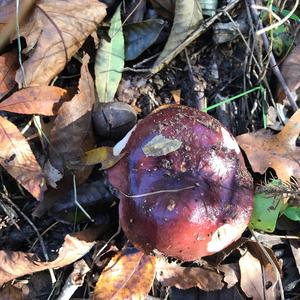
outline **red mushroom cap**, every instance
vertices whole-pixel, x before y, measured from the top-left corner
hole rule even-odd
[[[189,261],[218,252],[239,238],[247,226],[252,213],[253,201],[253,192],[252,179],[247,171],[238,145],[230,133],[215,119],[207,114],[192,108],[181,106],[169,106],[154,112],[138,123],[122,152],[127,154],[112,168],[108,172],[108,178],[111,184],[119,190],[120,200],[119,212],[121,226],[129,240],[137,247],[148,253],[154,251],[183,260]]]

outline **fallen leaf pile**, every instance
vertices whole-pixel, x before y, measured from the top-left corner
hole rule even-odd
[[[229,1],[222,9],[215,0],[134,0],[130,1],[68,0],[1,0],[0,5],[0,231],[2,242],[0,252],[0,299],[11,300],[31,299],[30,284],[40,281],[51,290],[51,299],[73,299],[63,296],[83,285],[84,296],[95,299],[174,299],[186,299],[189,292],[194,291],[197,298],[226,299],[278,299],[292,285],[297,286],[300,279],[300,250],[299,235],[290,240],[275,236],[278,228],[291,236],[297,232],[300,219],[300,194],[298,184],[300,180],[300,148],[296,145],[300,132],[300,109],[291,116],[283,109],[286,97],[281,86],[277,88],[275,101],[282,103],[281,110],[272,106],[274,122],[282,129],[278,134],[264,129],[241,135],[236,138],[249,162],[253,172],[266,176],[266,183],[262,184],[262,189],[256,188],[253,214],[248,229],[241,238],[222,251],[194,262],[184,262],[161,256],[158,252],[146,254],[129,244],[124,234],[118,229],[119,221],[117,193],[108,182],[106,171],[129,153],[116,154],[116,144],[139,120],[160,106],[186,103],[190,106],[201,107],[190,96],[198,100],[206,94],[208,101],[216,101],[237,85],[235,77],[222,82],[223,70],[217,52],[236,54],[234,42],[217,45],[223,49],[216,52],[215,36],[208,40],[200,35],[214,35],[212,25],[231,15],[239,25],[237,15],[244,9],[239,7],[240,0]],[[293,95],[299,99],[300,79],[300,48],[297,44],[280,65],[282,74]],[[167,155],[181,147],[182,141],[159,136],[144,143],[142,150],[149,157]],[[278,257],[272,249],[273,245],[288,247],[290,260],[286,262],[286,256]],[[284,282],[286,270],[298,273],[288,283]],[[268,178],[268,169],[274,169],[276,178]],[[44,292],[45,287],[40,287],[36,299]],[[271,243],[270,231],[277,242]],[[206,86],[211,86],[214,94],[206,90]],[[72,273],[70,267],[57,270],[74,263]],[[293,13],[289,21],[298,20]],[[234,57],[241,63],[244,57]],[[205,74],[213,80],[208,83]]]

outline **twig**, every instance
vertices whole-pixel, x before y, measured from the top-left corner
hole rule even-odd
[[[273,29],[275,29],[287,21],[293,14],[296,10],[299,4],[299,0],[296,0],[296,1],[293,8],[292,9],[285,17],[276,23],[270,25],[257,31],[256,35],[262,35],[264,33]],[[257,7],[255,4],[253,8],[256,9]]]
[[[19,0],[16,0],[16,30],[17,34],[18,50],[18,59],[20,67],[22,74],[23,80],[23,86],[27,87],[25,76],[25,72],[22,60],[22,55],[21,38],[20,33],[19,20],[19,16],[20,10],[19,6],[20,2]]]
[[[277,78],[281,85],[290,103],[293,110],[297,111],[298,107],[295,101],[295,99],[291,93],[281,73],[277,64],[274,56],[272,52],[270,54],[270,65],[274,74]],[[247,2],[250,2],[250,9],[259,29],[263,28],[261,20],[259,18],[258,12],[255,7],[255,3],[254,0],[247,0]],[[269,42],[267,37],[265,33],[262,33],[261,36],[263,41],[264,47],[266,51],[269,49]]]
[[[84,214],[91,222],[95,222],[88,213],[82,206],[78,201],[77,196],[77,188],[76,181],[76,177],[73,173],[73,185],[74,197],[74,201],[76,205]]]
[[[193,32],[176,48],[165,58],[157,65],[154,65],[151,70],[151,73],[154,74],[158,72],[163,68],[174,58],[185,48],[192,42],[197,38],[207,31],[224,13],[231,10],[239,3],[240,3],[240,0],[235,0],[231,2],[225,7],[221,8],[220,7],[220,11],[212,17],[208,19],[208,20],[204,22]]]
[[[49,261],[49,256],[48,256],[44,242],[38,230],[34,224],[20,209],[16,204],[12,202],[8,196],[2,193],[1,194],[1,195],[10,205],[14,207],[14,208],[29,224],[35,232],[40,242],[44,257],[47,262]],[[53,269],[49,269],[50,274],[52,282],[53,283],[57,282],[56,281],[56,280]]]
[[[121,227],[120,223],[119,223],[117,231],[111,236],[111,237],[104,245],[97,253],[95,256],[94,262],[93,262],[92,267],[92,269],[94,265],[96,260],[101,254],[104,250],[115,237],[119,235],[121,231]]]
[[[62,289],[61,293],[57,299],[58,300],[69,300],[78,288],[83,285],[85,276],[90,270],[90,269],[86,262],[82,259],[77,262],[74,263],[74,268],[72,272],[69,276],[65,284]]]

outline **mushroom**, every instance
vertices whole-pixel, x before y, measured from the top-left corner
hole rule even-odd
[[[242,155],[237,143],[231,134],[215,119],[207,114],[192,108],[178,105],[173,105],[157,110],[139,122],[136,126],[120,143],[115,146],[116,155],[120,152],[125,153],[124,157],[112,168],[108,170],[108,179],[119,195],[120,201],[119,210],[120,224],[127,238],[138,248],[147,253],[158,253],[186,261],[191,261],[218,252],[239,238],[247,227],[253,209],[253,186],[252,179],[245,166]]]

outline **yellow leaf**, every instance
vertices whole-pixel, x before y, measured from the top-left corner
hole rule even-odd
[[[104,170],[113,167],[125,154],[126,153],[119,154],[121,155],[115,156],[113,153],[113,148],[111,147],[100,147],[86,152],[84,156],[82,158],[82,163],[86,165],[92,165],[101,164],[101,169]]]
[[[156,260],[154,256],[148,256],[134,248],[130,248],[128,247],[119,252],[116,256],[114,256],[106,267],[102,272],[97,283],[94,293],[94,300],[106,299],[110,299],[114,300],[119,299],[144,299],[148,293],[152,285],[154,279]]]

